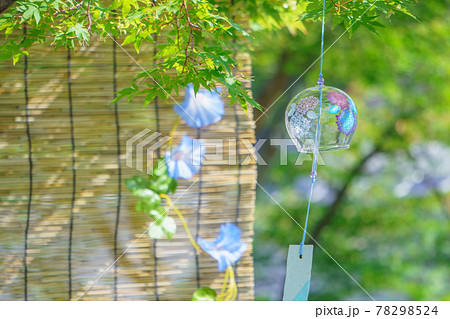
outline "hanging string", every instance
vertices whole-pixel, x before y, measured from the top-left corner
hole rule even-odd
[[[26,133],[27,137],[28,145],[28,151],[29,173],[29,195],[27,207],[27,214],[25,231],[24,238],[24,300],[27,301],[28,299],[28,262],[27,258],[28,248],[28,238],[30,222],[31,214],[31,207],[33,192],[33,167],[32,146],[29,113],[29,106],[28,83],[28,59],[27,55],[24,55],[24,84],[25,106]],[[24,38],[27,34],[27,30],[25,25],[23,29]]]
[[[314,144],[314,151],[312,169],[310,176],[311,178],[311,183],[309,196],[307,208],[307,212],[305,221],[305,225],[303,229],[303,233],[302,240],[299,246],[299,257],[302,258],[303,248],[306,239],[308,220],[309,216],[313,190],[315,181],[317,176],[317,165],[319,149],[320,141],[321,119],[322,104],[323,96],[323,92],[322,90],[324,85],[323,72],[323,66],[324,44],[324,36],[325,14],[325,0],[323,0],[322,28],[321,31],[321,44],[320,67],[320,73],[317,82],[319,89],[320,94],[319,109],[318,119]]]
[[[323,64],[324,46],[324,34],[325,16],[325,0],[323,0],[323,13],[322,20],[321,39],[321,49],[320,64],[319,84],[321,86],[323,86],[324,82],[320,80],[323,80]]]
[[[119,225],[121,205],[122,193],[122,173],[121,158],[120,135],[120,126],[118,108],[118,101],[114,105],[114,111],[116,131],[117,156],[118,170],[118,175],[117,179],[118,187],[118,194],[116,212],[115,228],[114,237],[114,260],[118,260],[118,239]],[[116,45],[116,39],[114,36],[113,41],[113,94],[115,100],[117,96],[117,68]],[[117,282],[118,280],[117,275],[118,261],[114,265],[114,300],[117,301]]]
[[[237,189],[236,206],[235,223],[239,228],[240,209],[241,201],[242,187],[241,183],[242,167],[241,157],[240,134],[240,122],[238,108],[241,106],[236,103],[234,106],[234,114],[236,126],[235,125],[236,143],[236,158],[238,162],[237,175]],[[234,272],[236,284],[237,284],[239,280],[238,275],[238,268],[239,260],[235,264],[235,270]],[[236,301],[239,297],[238,289],[236,292]]]
[[[72,294],[72,246],[73,234],[74,214],[74,210],[76,191],[76,157],[75,153],[76,151],[75,147],[74,128],[73,111],[72,90],[71,67],[71,50],[69,47],[67,50],[67,73],[68,95],[69,108],[70,128],[70,134],[72,149],[72,156],[71,154],[72,162],[72,193],[71,206],[69,228],[69,235],[68,258],[68,264],[69,286],[69,300],[71,300]]]

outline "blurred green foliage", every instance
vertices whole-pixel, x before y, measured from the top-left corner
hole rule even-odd
[[[122,45],[130,45],[138,54],[143,43],[149,42],[156,45],[155,55],[148,65],[142,67],[143,71],[136,75],[130,86],[119,91],[116,101],[125,98],[129,100],[138,95],[145,95],[146,105],[158,97],[163,100],[171,100],[171,94],[176,95],[187,83],[192,83],[196,91],[202,86],[213,91],[218,83],[225,87],[231,104],[239,103],[245,111],[248,105],[257,108],[261,107],[248,93],[242,84],[245,79],[242,75],[234,74],[233,68],[236,64],[234,55],[236,51],[245,51],[257,44],[246,30],[248,21],[252,21],[253,31],[263,33],[286,26],[293,32],[298,28],[302,29],[302,23],[298,19],[300,12],[305,13],[311,18],[317,18],[316,5],[321,1],[291,0],[153,0],[100,0],[33,0],[31,1],[16,1],[6,12],[0,12],[0,32],[5,35],[4,41],[0,42],[0,61],[11,59],[15,63],[28,54],[32,46],[41,43],[48,45],[73,49],[90,43],[91,37],[110,38],[124,38]],[[369,1],[348,1],[344,7],[334,4],[329,8],[336,17],[338,23],[364,25],[374,31],[377,26],[380,15],[390,15],[397,12],[409,14],[408,6],[412,0]],[[369,11],[361,18],[362,11]]]
[[[322,153],[326,166],[319,166],[318,185],[315,190],[310,218],[309,231],[332,257],[347,271],[376,299],[449,300],[450,256],[449,236],[450,170],[448,163],[450,118],[448,114],[450,102],[449,74],[450,68],[448,57],[450,41],[448,21],[449,2],[440,0],[419,1],[411,10],[417,20],[405,15],[386,18],[379,21],[388,27],[377,29],[379,36],[362,28],[351,37],[344,36],[325,53],[324,68],[325,85],[334,86],[345,90],[355,101],[359,111],[359,122],[350,150]],[[305,22],[306,32],[293,34],[286,28],[268,35],[258,37],[259,48],[252,56],[255,81],[254,96],[268,112],[257,121],[259,138],[287,137],[284,126],[284,110],[290,98],[298,92],[315,84],[319,71],[317,62],[280,100],[276,100],[320,55],[320,23]],[[259,188],[257,198],[255,252],[257,291],[257,299],[281,299],[281,289],[274,291],[270,278],[276,272],[284,271],[284,261],[274,263],[273,259],[286,254],[289,244],[299,244],[303,231]],[[278,148],[267,147],[260,153],[269,166],[259,166],[259,182],[302,226],[305,218],[311,161],[305,161],[303,166],[293,166],[298,154],[292,147],[287,167],[280,165]],[[316,245],[314,255],[310,300],[370,299],[335,262]],[[326,49],[346,30],[345,26],[331,27],[331,20],[326,27]]]

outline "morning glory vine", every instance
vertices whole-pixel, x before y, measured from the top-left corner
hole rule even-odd
[[[219,236],[213,241],[207,241],[201,238],[194,239],[185,218],[182,213],[174,204],[170,196],[176,193],[179,178],[187,180],[193,178],[199,171],[203,162],[206,150],[204,143],[185,134],[178,145],[173,148],[171,144],[173,137],[169,142],[164,156],[158,160],[152,170],[152,174],[145,178],[141,176],[134,176],[126,180],[126,184],[131,193],[139,199],[136,205],[136,211],[147,213],[152,220],[147,234],[153,239],[160,239],[165,237],[170,240],[177,230],[175,221],[163,207],[163,201],[173,210],[180,221],[189,239],[197,254],[206,253],[217,261],[219,274],[224,272],[224,281],[219,295],[213,289],[206,287],[200,288],[194,292],[192,300],[206,300],[229,301],[236,299],[238,290],[232,265],[238,261],[248,246],[240,240],[241,231],[236,225],[229,223],[221,225]],[[174,106],[174,110],[180,117],[175,123],[170,133],[170,137],[174,136],[181,118],[190,127],[197,129],[211,125],[220,121],[225,113],[224,104],[219,93],[202,88],[194,88],[194,85],[190,84],[185,89],[185,95],[183,103]]]

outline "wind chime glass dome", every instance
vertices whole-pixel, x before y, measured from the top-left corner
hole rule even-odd
[[[354,101],[343,91],[333,87],[322,86],[322,109],[320,123],[320,135],[318,143],[320,151],[347,149],[354,134],[357,124],[357,110]],[[319,115],[320,93],[320,87],[316,86],[305,90],[296,95],[288,104],[285,115],[285,121],[287,129],[299,152],[308,153],[314,151],[314,143]]]

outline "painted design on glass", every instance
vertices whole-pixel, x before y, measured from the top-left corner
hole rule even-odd
[[[290,120],[290,124],[292,128],[293,131],[297,136],[302,138],[307,136],[311,127],[311,122],[300,113],[298,112],[292,116]]]
[[[348,108],[349,106],[349,101],[345,95],[341,93],[336,91],[332,91],[327,94],[327,98],[328,98],[332,105],[338,105],[341,109]]]
[[[290,109],[288,115],[289,117],[293,115],[296,109],[296,107],[295,103],[292,103],[290,107]]]
[[[319,100],[317,97],[311,96],[312,97],[307,97],[300,100],[297,105],[297,109],[300,113],[304,114],[311,110],[312,110],[319,104]]]
[[[355,113],[357,113],[357,111],[355,103],[354,104],[353,100],[351,100],[350,103],[351,110]]]
[[[337,105],[332,105],[329,110],[329,113],[334,114],[338,113],[341,110],[339,106]]]
[[[336,122],[338,126],[338,129],[346,135],[348,136],[350,134],[355,130],[356,126],[356,120],[354,114],[348,107],[341,112],[337,115],[337,120]]]
[[[308,111],[306,115],[309,119],[314,119],[318,118],[318,115],[313,111]]]

